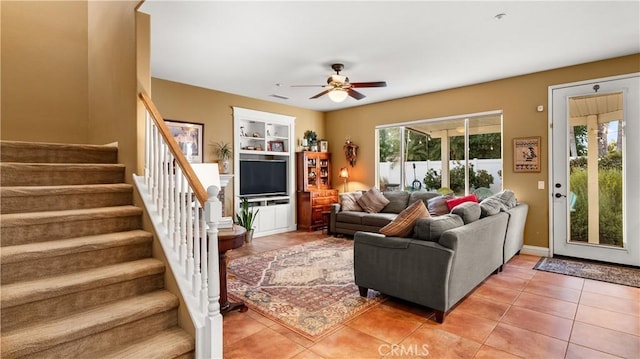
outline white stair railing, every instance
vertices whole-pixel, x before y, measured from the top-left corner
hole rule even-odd
[[[134,175],[134,181],[141,196],[162,247],[168,263],[173,273],[195,328],[196,336],[196,358],[222,358],[222,318],[219,305],[220,293],[218,244],[218,223],[221,217],[221,204],[217,197],[220,189],[214,185],[205,190],[173,138],[159,113],[149,98],[143,94],[139,95],[147,110],[145,137],[145,161],[144,176]]]

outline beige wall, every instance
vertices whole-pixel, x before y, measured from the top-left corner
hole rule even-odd
[[[530,207],[525,233],[525,244],[548,248],[548,191],[536,189],[538,181],[545,181],[548,189],[548,111],[548,86],[635,72],[640,72],[640,54],[629,56],[537,73],[417,96],[327,113],[325,124],[333,157],[334,188],[342,188],[336,171],[347,165],[341,146],[348,135],[359,146],[358,161],[354,168],[350,167],[349,190],[364,189],[374,186],[375,154],[374,130],[376,125],[503,109],[503,187],[514,191],[520,201],[529,203]],[[512,138],[525,136],[542,136],[542,171],[538,173],[514,173],[512,169]],[[544,105],[545,112],[536,112],[537,105]]]
[[[126,166],[126,182],[132,182],[131,174],[137,172],[137,135],[138,131],[137,120],[137,101],[136,46],[136,1],[90,1],[88,8],[88,65],[89,121],[88,142],[96,144],[118,143],[119,151],[118,161]]]
[[[13,140],[72,143],[88,143],[88,97],[87,88],[88,78],[87,3],[82,1],[2,1],[0,14],[2,52],[1,57],[1,139]]]
[[[184,121],[204,124],[204,162],[218,162],[210,143],[222,141],[233,144],[233,114],[232,107],[240,107],[255,110],[281,114],[296,117],[295,128],[295,139],[302,138],[304,131],[309,129],[316,130],[319,139],[327,136],[324,124],[324,113],[250,98],[159,79],[152,78],[152,99],[165,119]],[[233,187],[229,186],[225,193],[225,203],[226,213],[232,213]]]
[[[131,182],[131,173],[136,170],[137,145],[136,126],[136,48],[135,7],[139,1],[1,1],[2,48],[2,84],[1,139],[48,142],[104,144],[117,142],[119,147],[119,161],[127,166],[126,181]]]

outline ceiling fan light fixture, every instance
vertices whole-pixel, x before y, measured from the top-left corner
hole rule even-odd
[[[339,103],[344,101],[348,96],[348,92],[343,89],[338,88],[331,90],[328,94],[329,98],[334,102]]]
[[[331,75],[329,79],[328,78],[328,83],[343,83],[348,82],[348,78],[346,76],[338,75]]]

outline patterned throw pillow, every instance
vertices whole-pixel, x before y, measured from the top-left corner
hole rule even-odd
[[[438,216],[448,214],[450,210],[447,205],[446,201],[455,197],[451,194],[447,195],[443,195],[433,198],[429,199],[427,203],[429,213],[433,216]]]
[[[362,192],[354,192],[344,193],[340,194],[341,210],[344,211],[355,211],[362,212],[363,210],[361,206],[357,202],[358,199],[362,197]]]
[[[418,219],[430,216],[428,211],[423,201],[416,201],[404,210],[391,222],[378,231],[386,236],[406,237],[410,235],[416,222]]]
[[[357,202],[363,210],[369,213],[377,213],[381,211],[389,202],[380,191],[375,188],[371,188],[371,189],[364,193],[357,201]]]

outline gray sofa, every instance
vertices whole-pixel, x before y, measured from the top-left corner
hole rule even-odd
[[[430,192],[418,192],[392,191],[382,193],[390,202],[380,213],[369,213],[361,211],[342,211],[340,204],[332,204],[329,223],[329,231],[333,234],[340,234],[352,236],[359,231],[378,233],[380,229],[389,223],[404,209],[418,200],[422,200],[426,203],[430,200],[440,196],[440,193]],[[528,204],[519,202],[516,206],[508,209],[503,209],[508,215],[508,224],[507,231],[504,237],[503,256],[503,264],[508,262],[513,256],[520,252],[523,245],[523,241],[524,229],[528,212]],[[429,211],[433,213],[435,209],[429,206]]]
[[[329,225],[329,231],[333,234],[337,234],[354,235],[357,231],[377,232],[383,227],[393,220],[401,211],[418,200],[422,200],[426,202],[430,199],[440,196],[440,193],[430,192],[388,191],[390,192],[383,192],[384,197],[391,202],[379,213],[369,213],[361,211],[343,211],[340,204],[332,204]]]
[[[361,295],[366,296],[369,288],[389,295],[432,308],[436,311],[436,320],[442,323],[447,312],[492,273],[498,273],[506,262],[522,248],[522,239],[528,208],[526,203],[516,204],[514,195],[509,190],[508,195],[500,197],[502,193],[482,204],[466,203],[453,209],[452,213],[435,217],[421,218],[415,224],[413,238],[387,237],[379,233],[359,231],[354,234],[354,262],[355,282],[359,286]],[[510,197],[507,202],[503,197]]]
[[[436,311],[436,320],[442,323],[447,312],[492,273],[497,273],[503,262],[503,245],[509,216],[505,211],[465,225],[445,231],[437,241],[426,240],[419,238],[386,237],[378,233],[364,232],[357,232],[354,237],[354,264],[355,282],[359,286],[361,295],[366,297],[368,289],[373,289],[385,294],[429,307]],[[424,220],[419,220],[415,228],[422,226]]]

